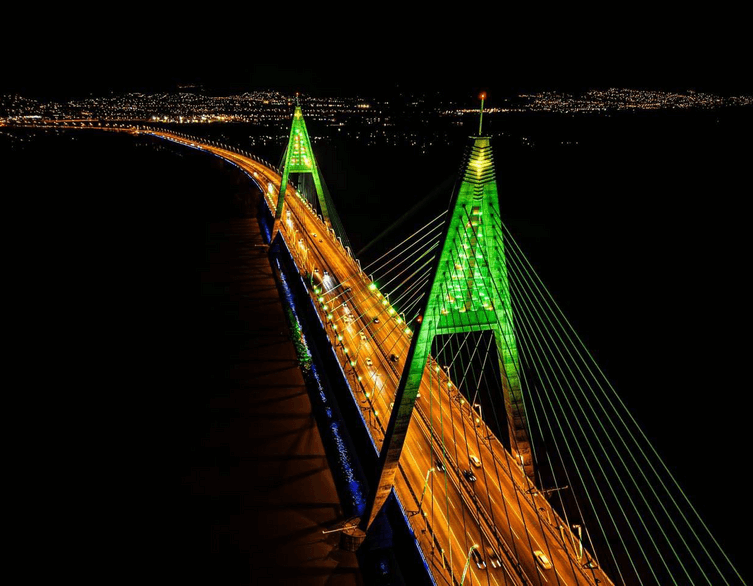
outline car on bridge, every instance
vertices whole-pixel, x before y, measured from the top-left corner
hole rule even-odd
[[[478,479],[476,477],[470,469],[463,471],[463,476],[470,482],[474,482]]]
[[[536,550],[533,552],[537,562],[544,568],[542,569],[548,570],[552,568],[551,562],[547,556],[540,550]]]
[[[479,549],[474,548],[473,550],[472,548],[472,556],[474,560],[474,561],[479,569],[485,569],[486,567],[486,563],[478,550]]]
[[[390,361],[394,362],[398,362],[398,356],[394,353],[390,355]]]
[[[479,468],[481,467],[481,463],[479,459],[476,455],[472,454],[469,457],[469,458],[471,462],[475,467]]]
[[[493,568],[500,568],[502,564],[500,559],[496,552],[489,546],[487,549],[487,555]]]
[[[369,366],[372,366],[373,364],[373,362],[371,358],[370,357],[366,357],[365,359],[365,363]]]

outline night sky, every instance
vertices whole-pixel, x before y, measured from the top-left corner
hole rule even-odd
[[[384,5],[319,6],[304,15],[277,3],[265,11],[250,3],[245,7],[206,5],[200,14],[173,13],[129,4],[124,15],[109,13],[113,8],[45,9],[44,14],[11,14],[11,8],[4,9],[5,34],[0,40],[0,94],[18,93],[27,97],[62,99],[134,91],[173,91],[183,84],[202,84],[209,92],[232,93],[264,89],[320,95],[389,96],[400,90],[467,96],[488,90],[490,108],[496,97],[541,90],[579,91],[591,88],[619,87],[682,91],[695,90],[724,95],[753,95],[749,19],[716,3],[714,13],[699,13],[686,3],[666,8],[632,3],[626,8],[567,6],[544,15],[541,4],[528,14],[482,5],[462,4],[458,14],[434,5],[424,11]],[[738,474],[727,468],[724,475],[738,487]]]
[[[174,90],[178,84],[199,83],[216,92],[239,92],[268,88],[314,94],[386,94],[398,87],[408,90],[471,93],[484,89],[502,94],[540,90],[574,90],[609,87],[707,91],[724,94],[753,94],[748,67],[751,55],[744,18],[729,9],[700,14],[684,4],[673,8],[631,4],[629,9],[572,7],[549,11],[513,12],[506,7],[497,14],[482,6],[455,12],[398,8],[385,6],[350,8],[319,7],[306,13],[280,14],[279,9],[254,7],[241,15],[230,8],[198,14],[161,12],[129,5],[129,14],[108,16],[94,12],[49,14],[37,21],[26,14],[7,18],[15,33],[0,40],[3,58],[0,93],[12,91],[23,95],[65,97],[109,92]]]

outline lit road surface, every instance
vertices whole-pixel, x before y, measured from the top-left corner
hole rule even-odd
[[[396,475],[395,489],[438,584],[460,584],[470,547],[476,544],[487,566],[479,569],[472,558],[463,584],[612,585],[601,569],[584,569],[591,556],[584,547],[581,558],[578,538],[535,490],[515,460],[489,432],[482,421],[478,427],[468,404],[462,401],[445,372],[429,358]],[[378,291],[370,289],[368,276],[312,211],[289,186],[280,230],[301,271],[312,274],[325,291],[315,296],[322,318],[378,449],[381,445],[411,337]],[[261,187],[272,210],[276,205],[280,175],[264,164],[235,152],[162,133],[149,133],[210,151],[246,170]],[[551,568],[544,568],[532,553],[541,550],[551,562]],[[498,554],[503,567],[492,567],[490,549]],[[462,473],[470,469],[478,480],[469,483]],[[480,467],[470,463],[469,452],[480,459]],[[441,460],[446,471],[435,469]],[[442,458],[442,442],[447,452]]]

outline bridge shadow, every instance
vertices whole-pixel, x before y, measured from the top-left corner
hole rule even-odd
[[[202,249],[193,270],[202,282],[198,297],[185,303],[196,308],[189,317],[199,327],[185,344],[191,347],[190,361],[194,374],[190,391],[182,399],[191,405],[182,409],[184,447],[181,454],[180,543],[185,550],[184,561],[193,581],[228,584],[329,584],[346,586],[363,584],[355,554],[338,550],[339,535],[321,533],[345,520],[295,351],[267,255],[254,246],[263,242],[257,221],[251,217],[205,223]]]

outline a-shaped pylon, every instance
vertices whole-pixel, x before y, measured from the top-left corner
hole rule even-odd
[[[461,171],[461,183],[453,199],[451,215],[439,255],[435,259],[433,279],[420,319],[414,324],[413,337],[406,359],[406,366],[400,380],[380,456],[378,486],[372,491],[361,526],[368,528],[386,500],[393,485],[398,462],[433,340],[437,335],[489,330],[494,334],[499,361],[511,446],[514,456],[533,480],[533,464],[520,379],[518,356],[499,211],[499,202],[490,139],[480,136],[474,138]]]

